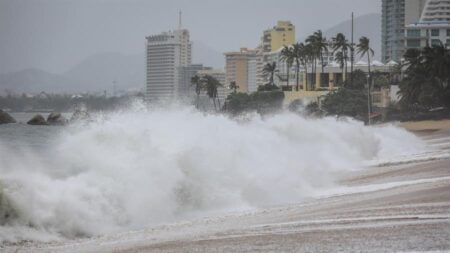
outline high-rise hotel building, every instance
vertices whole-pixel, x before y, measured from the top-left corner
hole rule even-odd
[[[178,30],[166,32],[156,35],[146,37],[146,97],[147,101],[164,100],[175,99],[182,95],[183,87],[179,87],[180,69],[191,64],[192,58],[192,44],[189,35],[189,31],[185,29],[178,29]]]
[[[405,51],[405,26],[415,22],[418,22],[420,18],[426,2],[426,0],[382,0],[382,60],[386,63],[391,61],[400,62],[401,59]]]

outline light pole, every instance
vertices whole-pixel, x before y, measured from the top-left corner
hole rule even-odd
[[[367,86],[368,94],[367,99],[368,97],[368,104],[367,102],[368,108],[368,124],[370,127],[371,123],[371,117],[370,119],[371,114],[371,110],[370,97],[370,74],[367,74]]]

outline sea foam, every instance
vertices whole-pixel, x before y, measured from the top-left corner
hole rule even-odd
[[[424,144],[413,135],[395,126],[366,127],[360,122],[348,119],[340,120],[333,118],[309,119],[290,113],[283,113],[263,118],[255,114],[235,120],[220,114],[205,114],[188,107],[173,107],[169,109],[133,109],[96,116],[94,122],[71,125],[55,135],[44,153],[24,150],[11,152],[0,143],[1,178],[0,227],[0,239],[4,241],[30,240],[53,240],[57,238],[72,238],[97,235],[140,228],[223,210],[236,210],[288,203],[297,203],[314,195],[316,191],[333,187],[337,174],[344,171],[360,169],[366,161],[419,151]]]

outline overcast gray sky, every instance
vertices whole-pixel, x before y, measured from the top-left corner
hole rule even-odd
[[[235,50],[243,46],[252,47],[256,46],[263,30],[274,25],[277,20],[290,20],[296,25],[297,37],[302,37],[317,29],[326,29],[349,18],[352,11],[358,16],[370,13],[380,13],[381,0],[166,0],[0,0],[0,73],[10,72],[33,67],[55,73],[59,73],[67,70],[84,59],[94,54],[104,52],[120,52],[126,54],[135,54],[144,52],[145,36],[176,28],[179,9],[183,11],[183,27],[190,29],[192,41],[200,41],[219,51]]]

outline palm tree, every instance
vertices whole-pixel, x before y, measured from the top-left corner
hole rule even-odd
[[[314,78],[316,74],[316,69],[317,65],[316,63],[317,59],[319,56],[319,50],[317,46],[318,45],[317,41],[317,37],[313,34],[314,35],[310,35],[305,41],[308,49],[307,52],[307,56],[308,54],[310,61],[311,59],[312,67],[311,71],[312,73]],[[314,80],[312,80],[311,85],[312,90],[314,85]]]
[[[332,38],[332,45],[333,53],[335,53],[339,50],[342,54],[344,61],[345,75],[345,79],[347,79],[347,73],[348,73],[347,69],[348,63],[347,65],[348,59],[348,52],[351,45],[348,42],[344,34],[340,33],[339,33],[336,35],[337,36]]]
[[[284,46],[281,52],[281,60],[285,62],[287,70],[286,69],[287,75],[286,81],[287,83],[287,87],[290,87],[289,79],[290,77],[290,69],[292,66],[295,59],[294,50],[292,46]]]
[[[450,70],[450,51],[441,42],[439,45],[427,46],[421,50],[415,49],[408,49],[404,56],[406,69],[405,72],[405,78],[401,81],[399,94],[401,94],[401,103],[408,105],[418,105],[427,107],[434,106],[450,106]]]
[[[304,62],[306,58],[305,57],[305,45],[302,43],[297,43],[293,45],[292,46],[292,53],[294,58],[293,58],[296,63],[296,91],[299,91],[299,80],[300,66],[303,65]],[[307,74],[307,69],[306,72]]]
[[[230,81],[229,89],[233,90],[233,93],[237,93],[237,89],[239,89],[239,86],[235,83],[237,82],[233,81],[231,83]]]
[[[372,81],[371,71],[370,64],[371,66],[370,58],[371,54],[372,56],[374,55],[374,51],[370,46],[370,40],[366,37],[364,36],[360,38],[359,43],[357,46],[357,53],[362,57],[363,57],[367,54],[368,64],[368,97],[369,109],[369,113],[371,113],[371,109],[372,101],[370,94]],[[369,125],[370,123],[370,118],[369,120]]]
[[[368,63],[368,68],[369,78],[371,78],[371,71],[370,64],[371,66],[370,57],[373,56],[374,56],[374,51],[370,46],[370,40],[366,37],[364,36],[360,38],[360,41],[358,45],[357,46],[357,53],[360,54],[361,57],[363,57],[366,55],[367,55]]]
[[[264,66],[263,70],[263,74],[267,75],[265,76],[269,75],[269,83],[271,86],[275,86],[274,81],[274,76],[277,71],[278,73],[278,71],[277,67],[276,62],[272,62],[274,63],[268,63]]]
[[[215,110],[217,110],[216,102],[216,98],[220,109],[220,101],[218,97],[218,87],[221,87],[222,85],[217,79],[209,75],[205,75],[202,79],[203,79],[204,86],[206,90],[206,92],[209,98],[213,100]]]
[[[196,107],[198,110],[199,104],[199,97],[201,92],[203,88],[203,85],[202,78],[197,75],[196,75],[191,78],[191,84],[194,85],[195,85],[195,92],[197,96],[196,101]]]
[[[308,85],[308,81],[307,83],[308,78],[308,74],[307,71],[308,65],[311,65],[312,67],[311,71],[313,80],[311,80],[310,86],[310,90],[313,90],[314,88],[315,76],[315,72],[316,50],[311,43],[304,46],[303,53],[304,60],[303,61],[305,66],[306,82],[307,87]]]
[[[342,52],[337,52],[335,55],[335,60],[338,64],[339,62],[339,66],[342,72],[342,78],[344,75],[344,70],[345,62],[345,58]]]
[[[424,47],[422,54],[423,55],[422,60],[423,63],[431,75],[438,79],[442,87],[440,88],[445,88],[449,85],[450,77],[450,58],[449,51],[443,43],[439,41],[439,44],[431,47]]]
[[[325,37],[324,38],[321,30],[318,30],[318,31],[314,33],[315,41],[315,46],[319,55],[321,61],[322,73],[324,72],[324,63],[323,52],[328,53],[328,45],[329,45],[326,38]]]

